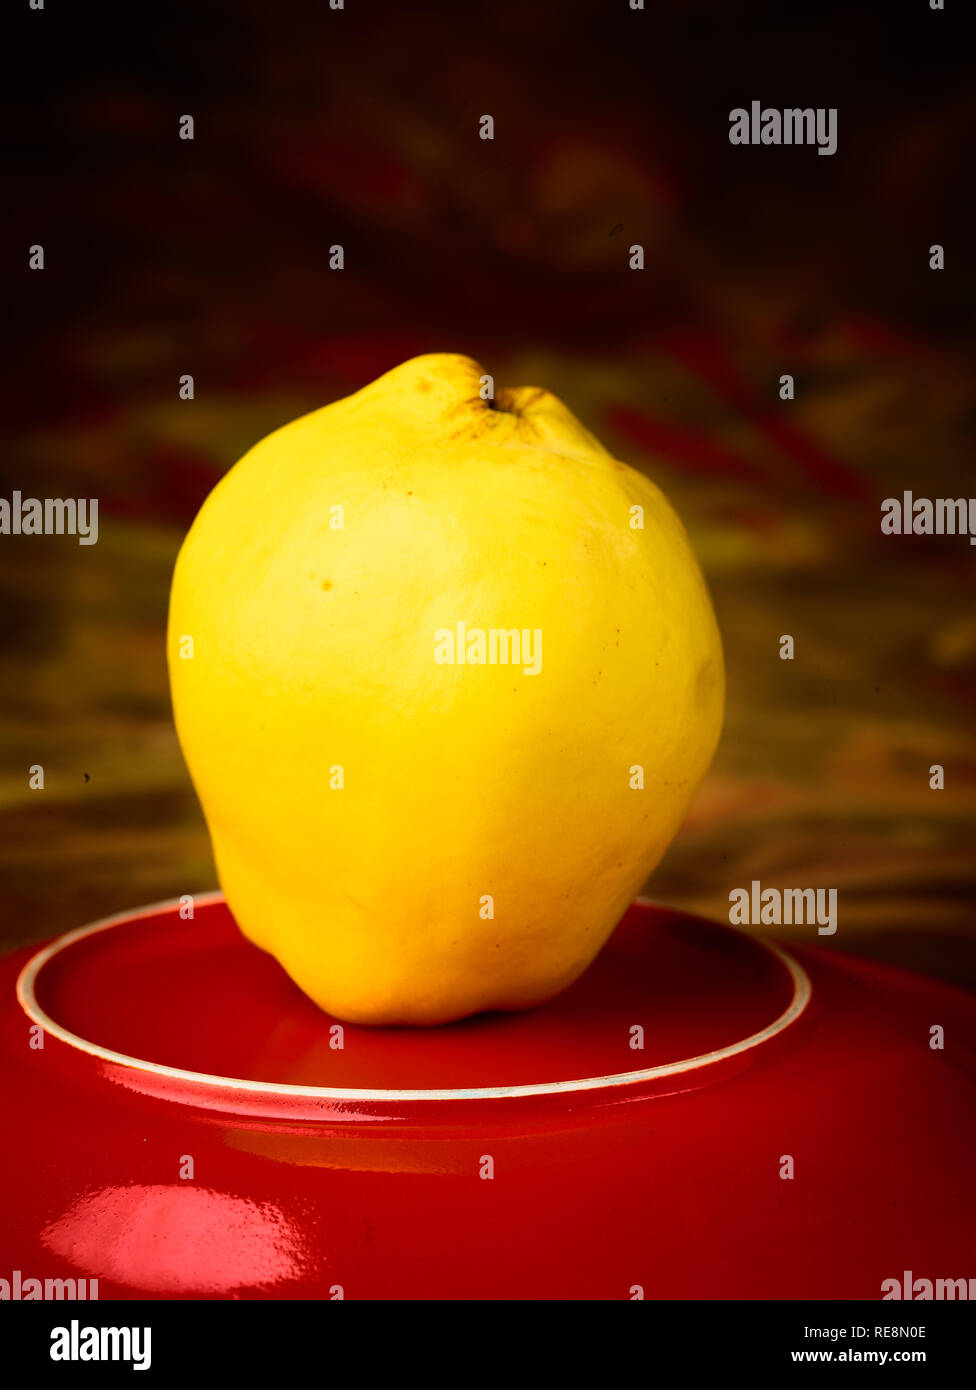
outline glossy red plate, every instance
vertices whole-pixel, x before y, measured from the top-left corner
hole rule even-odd
[[[98,1278],[98,1297],[505,1298],[880,1298],[887,1278],[974,1276],[972,1185],[968,1177],[976,1092],[976,1007],[963,992],[828,949],[772,949],[728,928],[645,904],[634,905],[588,974],[561,997],[528,1014],[493,1014],[432,1030],[343,1027],[316,1009],[269,957],[242,939],[220,895],[199,899],[189,921],[170,903],[108,920],[0,961],[4,1050],[3,1113],[17,1120],[3,1147],[6,1170],[0,1194],[0,1278]],[[932,1026],[944,1028],[944,1050],[929,1046]]]

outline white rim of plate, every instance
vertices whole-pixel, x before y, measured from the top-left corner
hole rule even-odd
[[[499,1099],[566,1094],[639,1084],[705,1068],[754,1049],[786,1029],[800,1017],[810,1002],[812,991],[810,979],[803,967],[780,947],[753,937],[752,942],[778,959],[788,971],[793,984],[793,995],[785,1010],[769,1025],[740,1041],[695,1057],[640,1070],[555,1082],[469,1088],[432,1089],[341,1088],[254,1081],[175,1068],[119,1053],[91,1042],[62,1027],[43,1010],[36,999],[35,982],[44,965],[67,947],[90,935],[180,907],[182,899],[176,898],[116,914],[62,934],[30,959],[19,974],[16,985],[17,1000],[27,1016],[62,1043],[98,1059],[133,1070],[212,1089],[238,1091],[248,1094],[350,1102],[400,1102]],[[226,901],[220,890],[192,895],[195,907]],[[642,906],[666,907],[649,899],[638,897],[635,901]],[[171,1097],[192,1104],[193,1097]]]

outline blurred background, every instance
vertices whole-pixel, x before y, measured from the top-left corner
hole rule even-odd
[[[163,649],[169,578],[180,541],[214,482],[260,436],[423,351],[459,351],[478,358],[500,386],[531,383],[553,389],[610,448],[661,484],[689,528],[715,599],[728,665],[728,721],[717,759],[682,832],[647,890],[655,898],[726,920],[733,886],[837,887],[840,931],[824,943],[976,986],[975,552],[962,537],[882,537],[879,503],[908,489],[929,497],[973,494],[973,271],[961,207],[972,164],[974,97],[958,10],[751,0],[651,0],[637,13],[623,0],[495,0],[456,6],[349,2],[345,10],[250,0],[199,0],[191,5],[49,7],[10,18],[16,85],[7,85],[4,272],[14,353],[5,373],[1,495],[100,498],[100,540],[85,548],[69,537],[0,536],[0,950],[40,939],[107,914],[215,884],[207,834],[172,729]],[[838,153],[729,145],[728,110],[756,99],[768,106],[838,107]],[[44,273],[27,270],[30,244],[45,245]],[[946,270],[929,270],[929,245],[945,245]],[[795,376],[796,400],[779,400],[780,374]],[[45,766],[46,790],[29,790],[28,767]],[[645,271],[628,269],[630,244],[645,247]],[[929,790],[931,764],[945,765],[945,791]],[[331,244],[345,246],[345,270],[328,270]],[[194,375],[195,400],[179,400],[179,376]],[[477,138],[482,114],[495,117],[494,142]],[[796,660],[779,660],[779,637],[794,636]],[[181,115],[194,116],[195,140],[177,138]],[[781,936],[817,941],[815,929],[782,928]]]

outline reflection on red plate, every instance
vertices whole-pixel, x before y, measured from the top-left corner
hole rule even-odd
[[[188,1285],[212,1295],[227,1295],[245,1284],[268,1285],[302,1276],[302,1234],[276,1207],[184,1182],[178,1186],[136,1184],[100,1189],[82,1196],[44,1229],[41,1240],[50,1252],[82,1270],[100,1270],[102,1278],[162,1295],[182,1292]]]
[[[775,952],[729,929],[643,904],[633,907],[592,969],[559,999],[530,1013],[486,1015],[441,1029],[337,1029],[266,956],[243,940],[219,895],[209,896],[183,921],[175,904],[139,911],[0,961],[0,1031],[12,1062],[2,1083],[4,1114],[19,1114],[0,1191],[0,1275],[98,1278],[100,1297],[602,1297],[828,1297],[880,1298],[882,1281],[910,1268],[929,1277],[970,1277],[973,1200],[966,1176],[976,1090],[976,1010],[970,995],[875,964],[858,963],[830,948]],[[945,1050],[929,1047],[932,1025],[945,1029]]]

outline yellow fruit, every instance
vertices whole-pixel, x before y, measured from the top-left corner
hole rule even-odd
[[[315,1003],[343,1020],[375,1024],[432,1024],[488,1009],[526,1009],[564,989],[586,969],[674,836],[717,745],[725,700],[721,645],[710,601],[683,526],[655,485],[611,456],[552,394],[524,387],[481,399],[482,367],[464,356],[437,354],[410,360],[357,393],[283,427],[253,448],[214,488],[184,541],[172,581],[168,649],[176,729],[208,822],[221,884],[243,933],[274,956]]]

